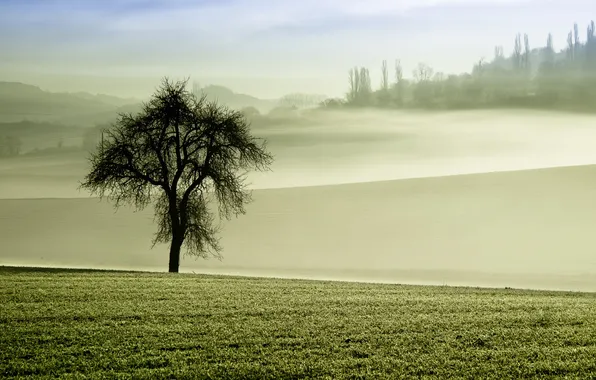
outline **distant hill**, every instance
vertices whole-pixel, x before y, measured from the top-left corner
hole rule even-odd
[[[132,98],[121,98],[114,96],[103,94],[92,94],[85,92],[78,92],[74,93],[65,93],[67,94],[82,98],[82,99],[95,100],[108,104],[114,105],[119,107],[131,104],[140,103],[140,100]]]
[[[23,120],[46,122],[65,122],[89,125],[93,124],[86,121],[87,117],[91,115],[109,115],[116,114],[118,108],[136,100],[130,99],[124,99],[107,95],[94,95],[87,93],[57,93],[45,91],[36,86],[15,82],[0,82],[0,122],[17,122]]]
[[[135,114],[141,111],[142,105],[141,103],[135,103],[113,108],[108,111],[97,112],[89,113],[84,115],[76,114],[62,116],[59,120],[59,122],[70,125],[77,125],[85,127],[91,127],[100,124],[107,124],[115,122],[120,113],[131,113]]]
[[[247,107],[253,107],[257,109],[261,112],[267,112],[277,105],[277,100],[266,100],[257,98],[250,95],[242,94],[233,92],[232,90],[226,87],[217,85],[209,85],[199,90],[206,95],[209,100],[216,100],[220,103],[234,109],[241,109]]]
[[[62,93],[45,91],[36,86],[17,82],[0,82],[0,123],[12,123],[24,120],[36,122],[48,122],[85,127],[90,127],[98,124],[109,123],[115,121],[119,113],[135,113],[141,110],[141,102],[136,99],[125,99],[114,96],[101,94],[94,95],[86,92]],[[278,105],[278,101],[260,99],[249,95],[236,93],[226,87],[215,85],[211,85],[199,90],[206,95],[208,99],[215,100],[233,109],[241,109],[247,107],[254,107],[264,114]]]

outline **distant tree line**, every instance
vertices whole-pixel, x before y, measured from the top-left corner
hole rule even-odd
[[[578,24],[574,24],[567,37],[567,46],[556,53],[551,33],[545,37],[544,47],[532,48],[527,34],[515,36],[513,52],[506,58],[502,45],[495,47],[492,61],[480,60],[473,66],[471,72],[458,75],[447,75],[441,72],[436,72],[428,65],[420,62],[413,71],[411,79],[406,79],[400,61],[396,60],[391,69],[386,61],[382,62],[380,68],[381,79],[378,87],[373,89],[369,69],[364,67],[353,67],[348,74],[348,89],[345,98],[327,99],[320,104],[323,108],[363,107],[396,108],[457,109],[518,107],[523,108],[542,108],[596,111],[596,48],[595,25],[593,20],[586,29],[586,39],[582,41]]]
[[[291,93],[284,96],[280,98],[278,102],[278,106],[281,107],[301,109],[306,108],[315,107],[323,101],[325,100],[325,96],[311,94],[297,93]]]

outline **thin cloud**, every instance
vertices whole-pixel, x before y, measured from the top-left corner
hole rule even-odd
[[[141,1],[128,0],[129,5],[135,5],[139,7],[136,13],[131,12],[107,22],[108,28],[121,31],[153,31],[176,30],[199,31],[211,34],[229,35],[263,31],[283,27],[295,27],[315,22],[321,24],[327,19],[336,20],[343,17],[351,19],[402,14],[411,10],[430,7],[456,5],[509,5],[513,3],[524,3],[532,0],[404,0],[400,1],[390,0],[302,0],[297,2],[266,0],[207,1],[171,0],[166,2],[152,1],[150,6],[140,7]]]
[[[290,1],[268,0],[106,0],[84,1],[60,0],[25,0],[15,1],[8,0],[0,3],[0,20],[5,26],[3,32],[8,28],[22,28],[33,27],[44,28],[51,34],[50,28],[61,29],[76,34],[77,30],[87,35],[105,33],[141,35],[150,38],[163,33],[178,34],[185,39],[193,35],[206,42],[217,40],[219,44],[243,40],[252,35],[288,28],[299,30],[313,26],[319,30],[328,24],[329,31],[340,25],[344,19],[347,23],[371,21],[378,17],[385,18],[392,15],[404,17],[407,12],[421,8],[470,5],[509,5],[513,3],[525,3],[533,0],[312,0]]]

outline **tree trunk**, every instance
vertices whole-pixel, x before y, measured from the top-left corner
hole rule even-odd
[[[172,241],[171,239],[169,262],[169,273],[179,273],[181,247],[184,239],[184,234],[181,230],[180,221],[180,217],[177,202],[176,190],[174,189],[168,194],[169,202],[169,213],[171,225]]]
[[[183,240],[179,238],[177,233],[174,233],[173,236],[170,249],[169,264],[169,273],[179,273],[180,258],[181,248]]]

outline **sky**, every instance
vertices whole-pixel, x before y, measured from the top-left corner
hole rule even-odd
[[[596,3],[592,0],[305,0],[297,1],[265,0],[0,0],[0,81],[21,81],[54,91],[85,91],[137,97],[148,97],[162,77],[180,78],[189,77],[202,85],[215,84],[228,86],[234,91],[266,98],[275,98],[291,92],[313,93],[342,97],[347,89],[347,73],[354,65],[370,68],[373,84],[380,81],[381,60],[386,59],[390,65],[398,58],[407,77],[419,61],[445,73],[467,72],[481,58],[492,59],[495,45],[503,45],[506,55],[512,51],[515,33],[528,33],[532,47],[543,46],[549,32],[553,33],[556,50],[563,48],[568,31],[578,22],[584,41],[587,24],[596,17]]]

